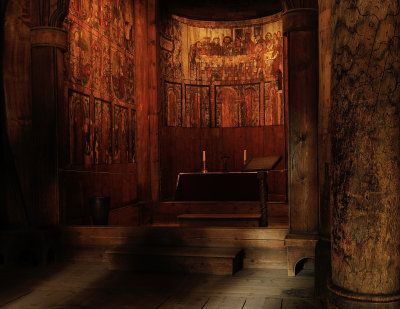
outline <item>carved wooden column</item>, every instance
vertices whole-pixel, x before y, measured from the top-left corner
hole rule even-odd
[[[33,184],[34,189],[33,204],[35,212],[32,224],[38,226],[51,225],[59,223],[58,186],[58,132],[57,111],[63,100],[63,75],[64,71],[63,54],[66,48],[67,40],[66,32],[61,28],[62,22],[68,11],[68,1],[58,1],[57,6],[51,5],[49,1],[42,0],[33,2],[33,8],[36,18],[33,22],[36,26],[31,29],[31,69],[32,91],[32,122],[34,153],[33,158]]]
[[[334,1],[332,7],[332,37],[333,41],[331,111],[333,173],[332,178],[333,201],[332,218],[332,276],[329,284],[330,294],[328,300],[328,308],[400,308],[400,160],[399,156],[400,142],[400,43],[399,35],[400,27],[399,2],[394,0],[370,1],[353,1],[351,7],[348,1]]]
[[[289,196],[290,218],[290,231],[285,242],[287,248],[288,264],[288,276],[295,276],[295,265],[303,258],[315,258],[315,245],[318,239],[318,198],[317,149],[317,119],[318,85],[318,43],[317,36],[318,18],[317,3],[307,7],[303,7],[304,1],[284,1],[283,28],[285,36],[287,59],[287,67],[285,71],[288,75],[287,90],[289,117]]]

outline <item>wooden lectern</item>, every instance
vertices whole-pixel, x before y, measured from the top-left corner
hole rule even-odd
[[[243,171],[250,172],[257,172],[257,174],[259,189],[260,200],[261,220],[260,225],[265,227],[268,226],[268,219],[267,221],[268,215],[267,211],[268,193],[268,185],[267,181],[268,171],[274,169],[279,162],[282,156],[270,156],[268,157],[259,157],[253,158],[248,161],[244,167]]]

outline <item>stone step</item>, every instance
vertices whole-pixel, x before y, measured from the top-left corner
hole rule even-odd
[[[201,273],[221,275],[231,275],[243,267],[243,250],[235,248],[219,248],[197,247],[191,247],[137,246],[132,247],[126,246],[120,248],[105,250],[105,259],[108,263],[110,269],[117,270],[128,270],[145,271],[168,272]]]
[[[259,227],[260,223],[261,215],[259,214],[183,214],[178,216],[177,216],[179,224],[182,226],[201,227],[212,226],[227,227],[231,226],[240,227]]]

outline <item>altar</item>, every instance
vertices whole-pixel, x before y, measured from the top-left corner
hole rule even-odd
[[[268,193],[267,176],[268,172],[276,167],[281,158],[280,156],[275,156],[254,158],[246,162],[242,172],[206,172],[205,155],[203,151],[203,172],[179,173],[178,176],[174,201],[211,201],[215,202],[232,201],[238,202],[245,201],[259,201],[260,208],[259,209],[260,218],[256,218],[261,226],[267,226],[268,216],[267,211]],[[181,215],[180,218],[190,219],[197,218],[200,216],[186,215]]]
[[[178,176],[174,201],[259,201],[259,187],[257,177],[257,172],[209,172],[205,173],[199,172],[195,172],[191,173],[179,173]]]

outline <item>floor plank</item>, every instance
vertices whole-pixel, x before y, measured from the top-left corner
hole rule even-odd
[[[244,269],[233,275],[177,274],[113,271],[108,269],[106,264],[98,263],[79,262],[74,264],[62,263],[40,268],[10,268],[0,267],[0,306],[7,308],[56,308],[60,309],[75,308],[95,309],[100,308],[204,308],[237,308],[256,309],[260,308],[281,309],[319,309],[321,304],[313,299],[314,289],[314,275],[310,272],[305,272],[295,277],[288,277],[286,270],[274,269]]]
[[[281,309],[282,299],[273,298],[257,297],[248,297],[244,305],[243,309]]]
[[[245,297],[220,296],[211,296],[208,301],[203,308],[206,309],[242,309],[246,299]]]
[[[319,301],[310,299],[305,300],[299,299],[284,299],[282,305],[282,309],[318,309],[322,308],[322,304]]]
[[[172,297],[159,307],[161,309],[196,309],[203,308],[206,303],[208,302],[209,298],[208,296],[196,295],[184,295],[178,294],[180,295],[174,296]]]

